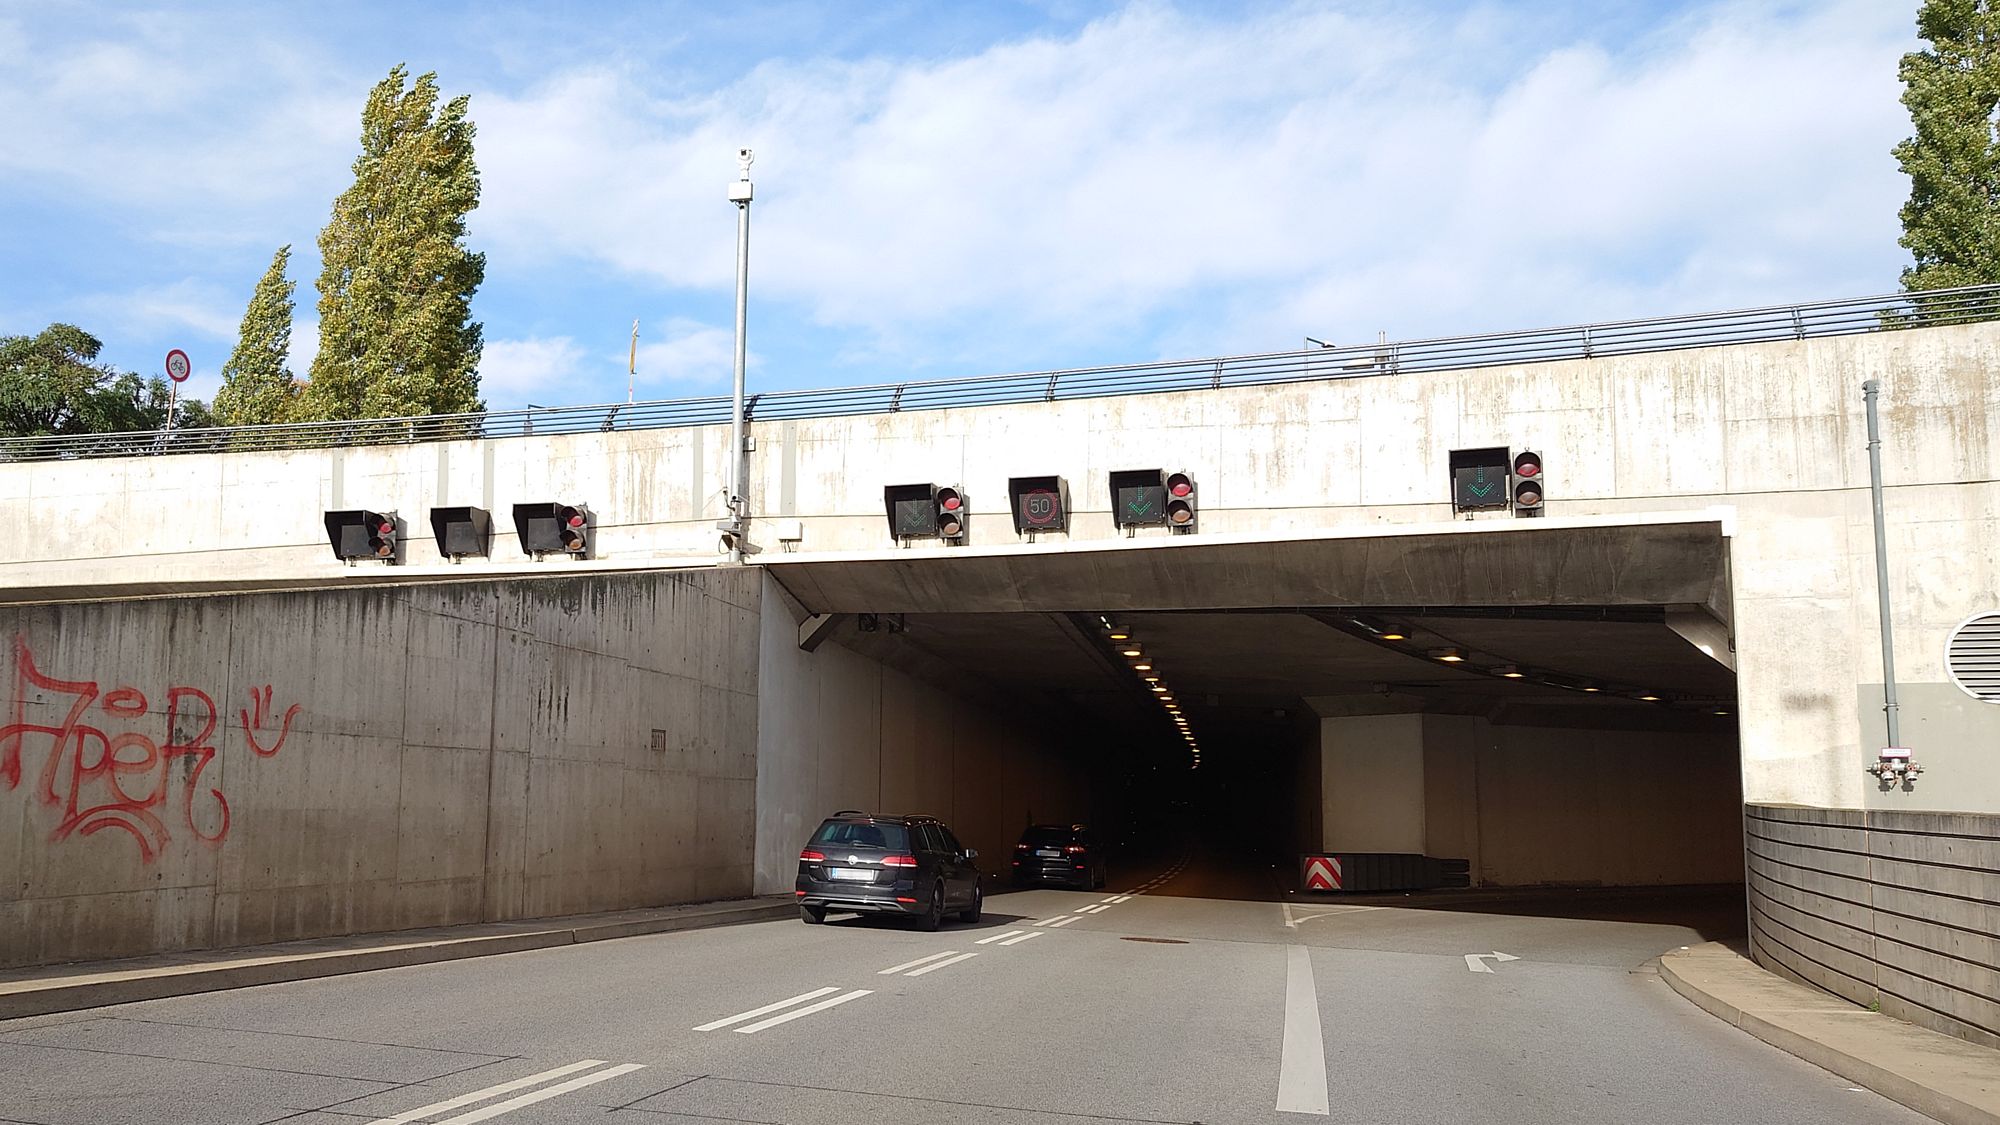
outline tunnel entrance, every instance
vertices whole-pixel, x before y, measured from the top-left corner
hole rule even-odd
[[[813,617],[800,631],[934,685],[998,721],[1033,726],[1061,746],[1063,760],[1085,777],[1090,823],[1133,861],[1159,863],[1178,851],[1203,855],[1209,877],[1183,885],[1186,893],[1244,897],[1298,893],[1301,855],[1398,856],[1425,860],[1433,886],[1480,888],[1656,887],[1741,882],[1742,844],[1736,689],[1727,613],[1726,540],[1714,521],[1609,526],[1497,528],[1413,536],[1337,535],[1277,542],[1123,544],[1089,551],[954,553],[773,564],[773,574]],[[1025,820],[1071,816],[1024,808]]]

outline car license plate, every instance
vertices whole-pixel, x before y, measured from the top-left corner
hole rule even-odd
[[[1060,858],[1061,854],[1060,850],[1048,849],[1038,849],[1035,853],[1036,856],[1050,858]]]
[[[874,872],[870,870],[842,868],[829,868],[829,875],[831,879],[838,881],[872,882],[874,878]]]

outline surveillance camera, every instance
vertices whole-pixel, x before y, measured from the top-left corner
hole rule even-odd
[[[747,148],[741,148],[739,151],[739,157],[747,157],[751,155],[751,149]]]

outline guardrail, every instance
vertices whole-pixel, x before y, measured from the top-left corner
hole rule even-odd
[[[1525,331],[1310,349],[1301,351],[826,389],[766,392],[749,397],[745,410],[753,422],[1102,397],[1525,364],[2000,320],[2000,285],[1980,286],[1663,318],[1600,323]],[[726,395],[645,402],[318,423],[0,439],[0,462],[362,446],[661,428],[728,423],[731,403]]]

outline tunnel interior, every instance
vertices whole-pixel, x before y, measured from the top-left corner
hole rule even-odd
[[[1223,548],[1176,549],[1143,559],[1144,590],[1103,564],[1083,576],[1037,575],[1033,561],[1009,560],[1013,609],[970,593],[977,572],[946,560],[884,563],[872,577],[845,576],[834,599],[883,607],[838,613],[823,639],[934,686],[976,713],[1039,731],[1087,783],[1089,824],[1127,863],[1158,865],[1179,854],[1199,854],[1206,877],[1179,883],[1184,893],[1236,897],[1278,897],[1301,890],[1300,857],[1315,854],[1422,856],[1440,888],[1650,888],[1741,883],[1742,845],[1736,678],[1726,613],[1726,549],[1709,552],[1690,570],[1676,553],[1649,554],[1639,542],[1606,564],[1602,545],[1583,547],[1550,583],[1502,581],[1516,596],[1448,601],[1437,594],[1488,594],[1430,553],[1403,554],[1406,600],[1317,604],[1279,602],[1266,574],[1236,584],[1234,595],[1214,593],[1231,569]],[[1507,571],[1507,549],[1468,540],[1435,549],[1477,553],[1482,572]],[[1631,576],[1649,566],[1662,577],[1650,590]],[[1357,549],[1352,542],[1314,548],[1323,557]],[[1034,606],[1045,589],[1067,605]],[[1544,536],[1533,544],[1539,556],[1560,539]]]

